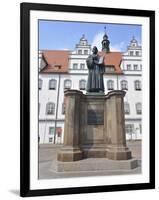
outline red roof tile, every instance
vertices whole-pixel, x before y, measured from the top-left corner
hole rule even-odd
[[[118,74],[122,73],[122,71],[120,67],[121,62],[122,58],[122,53],[120,52],[111,52],[107,53],[103,52],[99,52],[99,55],[102,55],[104,58],[104,62],[105,66],[109,67],[110,66],[114,66],[115,70],[115,73],[120,73]]]
[[[40,71],[43,73],[68,73],[69,65],[69,51],[59,50],[45,50],[42,52],[42,56],[45,61],[47,65]],[[122,73],[122,71],[120,67],[121,62],[122,58],[122,53],[120,52],[111,52],[107,53],[103,52],[98,52],[99,55],[104,57],[104,62],[105,66],[110,67],[114,66],[115,72],[113,73],[118,73],[118,74]]]
[[[46,73],[64,73],[68,72],[69,60],[69,51],[59,50],[47,50],[42,52],[42,56],[46,63],[47,63],[46,67],[45,67],[41,70],[42,74],[43,72]]]

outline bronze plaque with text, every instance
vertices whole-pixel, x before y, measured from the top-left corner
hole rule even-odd
[[[104,123],[104,111],[102,110],[88,109],[87,112],[87,124],[90,125],[103,125]]]

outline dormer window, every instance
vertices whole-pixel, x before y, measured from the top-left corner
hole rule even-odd
[[[130,51],[130,56],[133,56],[133,51]]]
[[[78,64],[76,63],[73,64],[73,69],[77,69],[78,68]]]
[[[61,65],[59,64],[51,64],[51,68],[52,67],[56,70],[61,69]]]
[[[127,64],[127,69],[128,71],[131,70],[131,65],[129,64]]]
[[[82,54],[82,50],[78,50],[78,54]]]
[[[110,66],[108,64],[105,68],[106,73],[111,73],[115,71],[114,66]]]
[[[135,51],[135,55],[138,56],[139,56],[139,51]]]
[[[137,71],[138,69],[138,65],[134,64],[134,70]]]

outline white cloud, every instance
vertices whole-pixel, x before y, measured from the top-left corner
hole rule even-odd
[[[123,51],[123,46],[124,48],[125,44],[124,42],[120,42],[119,44],[114,45],[110,45],[110,49],[111,51],[115,51],[119,52]]]
[[[103,48],[102,47],[101,41],[102,43],[104,33],[102,32],[100,32],[96,34],[93,39],[92,46],[92,47],[95,46],[97,47],[99,51]]]
[[[92,47],[95,46],[97,47],[99,51],[103,48],[102,47],[101,41],[102,43],[104,33],[102,32],[100,32],[96,34],[93,39],[92,46]],[[123,49],[125,45],[125,43],[124,42],[120,42],[119,44],[112,45],[110,42],[110,49],[111,51],[115,51],[119,52],[123,51]]]

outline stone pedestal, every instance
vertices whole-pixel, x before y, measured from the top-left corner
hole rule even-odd
[[[126,146],[126,140],[125,127],[124,108],[124,104],[123,99],[125,95],[125,92],[123,91],[113,91],[109,93],[108,92],[106,104],[107,116],[107,136],[108,140],[107,145],[107,150],[106,154],[108,159],[117,160],[127,160],[131,158],[131,153]]]
[[[106,96],[104,93],[98,94],[100,93],[94,94],[92,93],[84,95],[83,93],[77,90],[65,90],[66,102],[66,113],[65,117],[64,138],[64,145],[58,154],[58,161],[68,162],[80,160],[86,158],[105,158],[113,160],[126,160],[131,159],[131,153],[126,145],[125,125],[124,114],[124,108],[123,99],[126,92],[118,90],[109,92]]]
[[[80,124],[80,101],[82,93],[82,92],[75,90],[69,90],[64,92],[67,99],[66,104],[65,124],[64,127],[64,146],[60,151],[58,154],[58,160],[61,161],[69,162],[70,161],[74,161],[82,159],[82,151],[80,150],[79,143]]]

